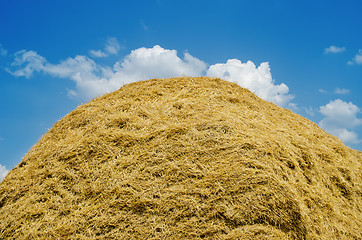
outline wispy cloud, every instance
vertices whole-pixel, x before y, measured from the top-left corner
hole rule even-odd
[[[300,109],[296,103],[291,102],[291,104],[290,102],[287,106],[287,108],[293,111],[294,112],[298,112]]]
[[[333,92],[335,94],[344,95],[350,93],[350,90],[349,89],[341,88],[335,88]],[[323,94],[328,94],[329,92],[327,90],[323,89],[318,89],[318,93],[319,92]]]
[[[78,56],[64,60],[57,64],[50,63],[43,57],[32,51],[24,51],[24,50],[15,54],[15,61],[10,65],[17,70],[6,69],[8,72],[18,77],[23,76],[30,79],[34,72],[42,72],[55,77],[64,78],[68,78],[74,81],[76,84],[77,91],[71,90],[69,95],[75,96],[74,92],[78,92],[77,96],[84,100],[89,100],[94,97],[98,96],[116,89],[120,85],[113,86],[107,78],[109,75],[113,75],[113,71],[109,68],[98,65],[91,59],[85,56],[78,55]]]
[[[9,172],[8,168],[7,170],[6,167],[0,164],[0,183],[2,181]]]
[[[136,49],[112,66],[103,66],[98,64],[92,59],[88,57],[80,55],[73,58],[69,58],[56,64],[51,63],[34,51],[27,51],[23,50],[16,53],[12,68],[7,70],[13,75],[18,77],[23,76],[30,79],[34,72],[42,72],[55,77],[72,79],[76,84],[76,89],[69,90],[69,95],[78,97],[84,100],[88,100],[92,98],[115,90],[119,88],[124,84],[152,78],[165,78],[185,75],[190,76],[201,76],[205,75],[215,77],[219,77],[229,81],[235,82],[241,86],[249,89],[265,100],[270,101],[282,106],[287,105],[293,97],[289,92],[288,86],[284,84],[276,84],[271,75],[269,64],[265,62],[256,67],[254,63],[250,61],[243,63],[239,60],[235,59],[230,59],[225,63],[220,63],[212,65],[208,68],[208,64],[186,52],[182,58],[179,57],[176,50],[165,49],[157,45],[151,48],[140,48]],[[113,44],[108,44],[104,52],[115,54],[119,48],[112,48]],[[296,104],[289,104],[290,108],[297,108]]]
[[[291,100],[295,97],[289,94],[289,89],[287,85],[283,83],[277,85],[274,80],[273,81],[268,61],[261,63],[258,67],[251,61],[244,63],[237,59],[230,59],[225,63],[221,63],[210,66],[207,72],[207,76],[212,76],[219,77],[238,84],[243,87],[255,92],[257,95],[265,100],[270,101],[282,106],[287,104]]]
[[[34,72],[38,72],[43,70],[44,66],[47,62],[45,58],[39,55],[34,51],[30,51],[22,50],[15,53],[15,57],[13,62],[12,62],[11,66],[17,70],[13,71],[9,70],[11,69],[7,69],[7,71],[18,77],[23,76],[27,78],[31,77]]]
[[[347,62],[349,65],[353,65],[356,64],[361,65],[362,63],[362,49],[359,49],[358,53],[355,56],[352,60]]]
[[[89,51],[90,55],[94,57],[101,58],[108,57],[108,56],[117,54],[121,48],[121,47],[117,39],[113,37],[110,38],[109,37],[105,45],[104,50],[91,50]]]
[[[344,143],[349,144],[357,144],[361,142],[361,141],[358,137],[357,133],[354,132],[353,129],[362,124],[362,119],[358,118],[357,115],[360,111],[359,107],[355,105],[351,102],[345,102],[339,99],[331,101],[326,105],[320,107],[320,111],[325,117],[319,122],[319,126],[328,132],[340,138]]]
[[[0,56],[6,56],[7,54],[7,50],[3,48],[1,42],[0,45]]]
[[[323,89],[318,89],[318,93],[319,92],[323,94],[327,94],[327,91]]]
[[[344,52],[347,49],[344,47],[339,47],[332,45],[329,47],[324,49],[324,54],[325,54],[334,53],[332,54]]]
[[[143,29],[143,30],[148,31],[148,27],[144,22],[142,19],[141,22],[140,22]]]
[[[311,106],[307,107],[303,107],[304,110],[308,115],[313,116],[314,116],[316,111],[318,111],[318,109],[315,109]]]
[[[334,91],[335,95],[336,94],[344,95],[350,93],[350,90],[349,89],[341,88],[336,88]]]

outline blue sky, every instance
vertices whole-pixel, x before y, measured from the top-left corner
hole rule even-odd
[[[168,77],[185,75],[200,76],[217,76],[237,83],[252,90],[261,97],[293,111],[317,123],[327,131],[337,136],[352,148],[362,150],[362,83],[362,1],[328,1],[246,0],[200,1],[178,0],[93,1],[1,0],[0,8],[0,176],[17,165],[34,144],[60,119],[79,105],[96,96],[115,90],[126,83],[156,77]]]

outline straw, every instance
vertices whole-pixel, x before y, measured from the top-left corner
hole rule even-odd
[[[156,79],[129,84],[114,92],[98,98],[78,107],[54,125],[0,184],[0,239],[361,239],[362,220],[361,209],[361,170],[362,152],[348,148],[337,138],[325,132],[314,123],[288,110],[261,99],[249,91],[233,83],[214,78],[198,77],[184,77],[167,79]]]

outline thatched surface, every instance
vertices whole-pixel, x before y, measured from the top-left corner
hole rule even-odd
[[[185,78],[157,79],[126,85],[119,90],[80,106],[57,123],[31,150],[17,167],[10,172],[0,185],[0,239],[226,239],[362,239],[361,173],[362,153],[348,148],[339,140],[323,131],[314,123],[292,112],[262,100],[249,91],[234,84],[219,79]]]

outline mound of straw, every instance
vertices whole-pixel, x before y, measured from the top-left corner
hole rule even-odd
[[[350,149],[339,140],[323,131],[314,123],[292,112],[262,100],[249,91],[229,82],[212,78],[185,78],[157,79],[129,84],[114,92],[82,105],[55,124],[7,176],[0,185],[0,239],[362,239],[361,172],[362,152]]]

